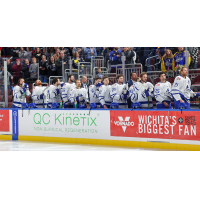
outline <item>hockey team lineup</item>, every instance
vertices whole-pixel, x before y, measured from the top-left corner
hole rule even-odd
[[[150,82],[146,81],[148,77],[146,72],[142,72],[138,78],[135,72],[130,73],[135,76],[135,81],[131,80],[133,84],[127,83],[123,84],[124,78],[122,74],[118,74],[116,78],[117,82],[113,85],[109,85],[109,76],[100,77],[96,77],[93,85],[89,85],[85,84],[78,79],[76,80],[73,74],[68,74],[68,82],[64,83],[56,76],[53,80],[52,85],[46,87],[42,86],[42,82],[36,79],[32,94],[30,93],[28,84],[24,83],[24,79],[20,78],[17,85],[14,87],[13,92],[14,99],[13,104],[13,108],[50,108],[54,109],[63,108],[69,109],[70,108],[76,108],[83,109],[87,108],[92,109],[128,109],[128,102],[132,103],[130,109],[153,109],[153,98],[156,98],[156,105],[157,109],[172,109],[172,101],[174,104],[174,109],[190,109],[190,98],[196,97],[200,98],[200,93],[191,91],[191,81],[187,75],[189,70],[184,65],[180,70],[180,74],[174,79],[174,83],[172,84],[166,80],[166,76],[165,72],[160,72],[159,77],[160,81],[155,86]],[[26,103],[26,96],[30,96],[32,97],[32,103]]]

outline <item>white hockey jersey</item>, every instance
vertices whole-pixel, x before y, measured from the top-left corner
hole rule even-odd
[[[70,96],[69,100],[72,105],[76,99],[77,96],[82,96],[85,101],[84,104],[88,103],[89,102],[87,90],[84,88],[77,89],[76,86],[73,90],[72,88],[70,92]]]
[[[99,87],[97,87],[94,85],[90,85],[89,90],[90,103],[95,103],[99,106],[100,105],[99,96]]]
[[[75,83],[69,84],[71,83],[65,83],[63,87],[62,88],[62,95],[63,103],[68,102],[70,104],[71,104],[69,100],[70,96],[70,91],[76,87]]]
[[[144,108],[148,108],[148,103],[150,108],[153,108],[153,104],[152,99],[154,96],[154,86],[149,82],[143,83],[140,81],[138,82],[136,82],[134,86],[133,93],[131,97],[131,101],[134,103],[135,101],[139,103],[141,103],[141,107]],[[145,89],[148,90],[149,90],[149,95],[147,98],[145,94]]]
[[[47,93],[48,87],[44,87],[43,85],[43,87],[35,86],[33,89],[32,95],[33,103],[35,103],[37,108],[43,108],[43,99],[40,99],[40,94],[41,96],[44,92],[44,104],[46,109],[47,101]]]
[[[60,85],[59,87],[52,85],[50,85],[47,91],[47,98],[48,104],[47,102],[48,106],[50,106],[51,108],[52,103],[60,103],[61,99],[61,95],[62,93]],[[59,94],[57,95],[56,89],[59,89]]]
[[[129,96],[128,97],[130,98],[135,95],[136,95],[136,98],[135,96],[134,100],[132,100],[132,103],[138,102],[137,101],[137,94],[134,93],[134,86],[136,82],[135,81],[133,85],[129,87]]]
[[[14,87],[13,91],[14,101],[13,99],[13,104],[18,107],[21,108],[21,104],[24,103],[26,103],[26,97],[24,96],[30,96],[31,94],[29,90],[30,89],[26,89],[25,95],[23,89],[23,88],[17,85],[17,86]]]
[[[121,97],[121,96],[123,92],[123,90],[128,86],[125,84],[121,84],[121,85],[117,83],[116,83],[112,85],[111,88],[111,97],[113,100],[113,102],[115,102],[119,104],[119,108],[123,109],[124,108],[128,108],[127,104],[127,100],[122,98]]]
[[[99,89],[99,100],[101,104],[102,105],[106,105],[104,104],[109,105],[112,103],[112,99],[110,95],[111,91],[111,85],[102,85]]]
[[[171,102],[171,100],[173,97],[171,94],[171,83],[167,81],[165,83],[161,82],[157,83],[155,86],[154,94],[157,102],[157,104],[161,104],[164,101]]]
[[[191,85],[191,81],[190,80],[187,76],[184,78],[180,75],[176,77],[173,84],[171,92],[176,101],[178,101],[183,98],[180,96],[183,95],[185,100],[187,100],[189,103],[190,97],[193,97],[197,94],[195,93],[190,89]]]

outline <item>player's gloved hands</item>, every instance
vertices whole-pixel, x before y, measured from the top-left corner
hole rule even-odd
[[[149,88],[148,92],[149,90],[149,93],[153,93],[154,92],[154,88]]]
[[[84,98],[82,94],[79,96],[79,102],[84,102]]]
[[[99,88],[102,84],[101,83],[97,83],[96,86],[97,87]]]
[[[76,99],[77,103],[81,103],[79,101],[79,96],[77,96]]]
[[[200,98],[200,93],[196,93],[196,97],[199,98]]]
[[[143,93],[142,92],[142,97],[145,98],[149,96],[149,92],[145,89]]]
[[[21,94],[24,94],[26,91],[25,87],[24,89],[23,87],[21,91],[20,89]]]
[[[28,89],[29,87],[27,83],[23,83],[22,86],[24,88]]]
[[[39,99],[43,99],[44,98],[42,94],[39,96]]]
[[[123,90],[123,94],[128,95],[129,93],[129,91],[127,90]]]
[[[94,93],[94,97],[97,98],[99,97],[99,91],[97,91]]]
[[[127,100],[125,99],[127,99],[127,94],[123,94],[123,99]]]

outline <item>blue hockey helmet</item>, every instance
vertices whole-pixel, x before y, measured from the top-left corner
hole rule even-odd
[[[28,107],[31,108],[36,108],[36,104],[34,103],[30,103]]]
[[[187,107],[188,106],[184,103],[180,103],[179,105],[179,109],[186,109]]]
[[[131,103],[131,108],[137,108],[135,109],[140,108],[141,108],[141,103],[135,102],[137,103]]]
[[[28,103],[22,103],[22,108],[28,108]]]
[[[54,109],[58,108],[59,106],[59,104],[57,103],[52,103],[51,108]]]
[[[79,104],[78,106],[80,109],[88,107],[85,105],[87,104]]]
[[[89,108],[93,109],[97,108],[97,107],[96,103],[90,103],[89,106]]]

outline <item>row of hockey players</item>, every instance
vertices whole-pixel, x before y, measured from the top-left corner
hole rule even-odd
[[[131,108],[153,108],[152,98],[155,97],[157,106],[158,109],[171,108],[171,101],[174,100],[175,109],[184,108],[190,109],[190,97],[199,97],[200,94],[194,92],[190,89],[191,85],[191,81],[187,76],[187,67],[182,67],[180,71],[180,75],[176,77],[172,87],[171,88],[171,83],[167,82],[165,73],[161,72],[159,76],[160,80],[154,87],[152,83],[147,82],[147,74],[144,72],[140,74],[140,80],[139,77],[135,83],[134,81],[132,86],[128,87],[128,84],[123,84],[123,75],[117,75],[117,83],[109,86],[109,79],[107,76],[103,77],[103,85],[101,78],[97,77],[96,76],[94,85],[89,86],[89,89],[84,87],[80,80],[75,80],[73,75],[68,75],[68,83],[61,83],[58,77],[53,79],[53,84],[47,87],[43,87],[41,81],[37,80],[33,89],[32,99],[34,103],[28,105],[32,108],[42,108],[46,107],[51,108],[59,108],[61,102],[63,102],[64,108],[72,108],[76,106],[79,108],[117,108],[124,109],[128,108],[127,103],[127,99],[131,99]],[[29,91],[28,86],[24,81],[24,79],[20,79],[17,86],[13,90],[14,99],[13,104],[13,108],[20,108],[24,103],[27,108],[26,97],[31,95]]]

